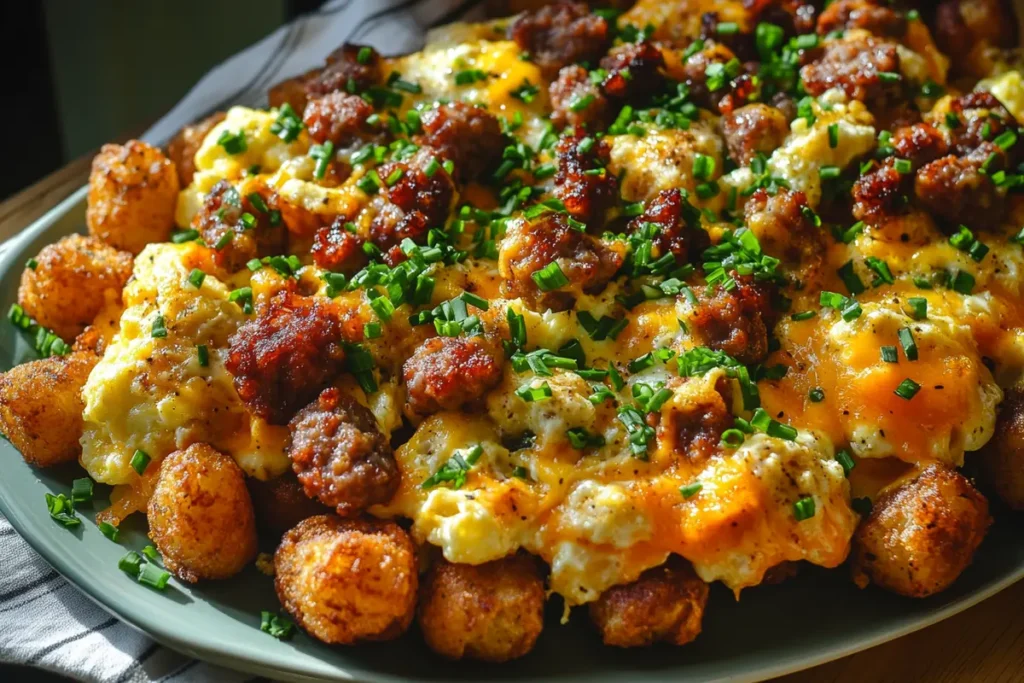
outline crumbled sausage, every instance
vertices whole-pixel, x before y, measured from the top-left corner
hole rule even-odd
[[[273,424],[286,424],[295,412],[310,402],[341,369],[344,355],[341,345],[341,322],[330,302],[321,297],[304,297],[289,291],[279,292],[258,316],[242,325],[230,339],[230,349],[226,367],[234,377],[234,384],[239,396],[252,412]]]
[[[662,191],[649,202],[643,214],[630,222],[629,228],[632,233],[644,228],[645,224],[655,224],[659,231],[651,238],[656,250],[651,256],[655,259],[666,253],[673,253],[678,264],[686,263],[692,255],[697,254],[709,245],[710,241],[706,231],[700,227],[700,212],[686,200],[679,189],[671,189]]]
[[[996,47],[1010,48],[1018,45],[1017,32],[1017,22],[1013,14],[1012,3],[1002,0],[941,0],[935,10],[934,33],[936,42],[943,53],[961,58],[953,60],[952,68],[964,71],[972,62],[966,57],[977,48],[984,45]]]
[[[887,219],[904,213],[908,205],[907,194],[909,177],[899,173],[890,161],[858,177],[852,188],[854,217],[869,224],[878,225]]]
[[[805,90],[812,96],[818,96],[833,88],[841,88],[849,98],[865,101],[875,101],[887,99],[900,90],[899,79],[892,83],[880,74],[899,73],[900,61],[895,44],[872,37],[856,37],[833,41],[826,46],[822,57],[802,67],[801,75]]]
[[[927,164],[917,172],[914,188],[918,200],[937,220],[948,228],[953,229],[962,224],[974,228],[986,228],[1001,222],[1005,206],[1003,198],[987,174],[982,172],[983,162],[970,157],[958,157],[950,155]]]
[[[423,134],[416,136],[415,142],[432,147],[445,159],[451,160],[454,164],[456,177],[463,182],[477,180],[497,166],[507,142],[496,117],[482,108],[461,102],[453,102],[441,105],[422,113]]]
[[[570,308],[578,291],[593,292],[600,291],[619,269],[623,260],[622,254],[610,248],[596,238],[571,226],[565,214],[548,212],[533,220],[520,219],[511,223],[501,246],[499,254],[499,271],[502,276],[502,293],[509,298],[521,297],[538,307],[564,310]],[[544,292],[533,278],[534,273],[552,264],[556,262],[568,282],[565,288]]]
[[[782,144],[789,132],[789,125],[784,113],[775,107],[759,103],[754,103],[736,109],[722,117],[722,128],[730,156],[738,165],[745,166],[759,153],[768,155]]]
[[[454,410],[481,397],[500,382],[503,374],[503,353],[500,346],[483,337],[471,336],[433,337],[421,344],[403,366],[403,379],[406,386],[408,407],[414,412],[421,415],[428,415],[441,410]]]
[[[598,127],[606,121],[609,114],[609,102],[596,83],[592,82],[586,69],[577,65],[569,65],[561,69],[556,80],[550,85],[549,94],[553,110],[552,121],[557,127],[590,125]]]
[[[183,127],[175,137],[167,145],[167,155],[177,168],[181,188],[185,188],[191,183],[195,172],[194,157],[207,135],[214,126],[223,121],[226,116],[225,112],[217,112],[194,124]]]
[[[708,41],[703,48],[687,58],[682,67],[681,74],[683,81],[688,87],[690,91],[690,99],[699,106],[714,111],[719,111],[719,101],[730,92],[732,87],[728,78],[722,86],[712,89],[709,85],[708,68],[714,64],[724,66],[736,58],[735,53],[726,45],[712,41]]]
[[[280,253],[285,250],[287,237],[286,230],[278,219],[278,225],[273,224],[273,212],[276,208],[276,195],[264,190],[257,193],[264,204],[258,209],[248,195],[243,197],[228,181],[220,180],[206,196],[202,207],[192,220],[192,227],[199,232],[205,243],[212,249],[216,263],[230,272],[240,270],[251,259]]]
[[[340,92],[334,92],[309,101],[303,113],[303,121],[311,138],[320,144],[330,140],[337,148],[349,147],[355,142],[378,140],[382,138],[383,129],[379,123],[375,125],[368,122],[368,118],[375,112],[373,106],[361,97]]]
[[[556,197],[563,202],[567,210],[575,219],[588,223],[602,223],[605,211],[619,200],[617,177],[606,169],[610,156],[610,147],[604,139],[597,140],[580,131],[575,130],[568,132],[560,138],[556,150],[558,169],[554,179]],[[598,172],[592,175],[586,171]]]
[[[442,227],[448,216],[454,196],[454,187],[451,177],[436,164],[432,170],[430,161],[440,162],[437,152],[427,147],[422,147],[407,161],[394,161],[383,164],[377,169],[378,176],[384,181],[400,171],[400,176],[391,186],[383,186],[373,205],[377,212],[371,223],[369,235],[371,241],[385,252],[406,238],[416,240],[426,235],[430,228]],[[428,169],[433,171],[432,175],[428,174]]]
[[[351,516],[374,504],[386,503],[397,490],[400,474],[387,438],[380,431],[373,413],[350,396],[344,395],[335,387],[328,387],[315,401],[298,412],[289,422],[290,438],[287,454],[307,495],[336,508],[339,515]]]
[[[604,94],[611,98],[633,102],[641,101],[657,92],[665,80],[660,71],[665,62],[661,50],[648,40],[638,43],[627,43],[614,48],[600,62],[600,68],[608,72],[601,84]]]
[[[771,23],[782,27],[788,35],[803,34],[811,32],[815,26],[817,9],[810,0],[744,0],[743,4],[751,18],[751,26],[760,23]]]
[[[902,13],[876,0],[837,0],[826,7],[818,19],[817,30],[819,34],[825,35],[834,31],[842,31],[852,29],[864,29],[875,35],[897,37],[902,36],[906,29],[906,19]]]
[[[948,145],[942,133],[935,127],[927,123],[918,123],[911,126],[906,126],[898,129],[892,134],[891,143],[895,156],[912,161],[914,170],[949,153]]]
[[[995,96],[987,92],[973,92],[954,99],[950,105],[950,110],[957,118],[960,124],[951,130],[953,150],[957,155],[969,155],[984,147],[988,148],[987,153],[995,152],[1006,159],[1006,164],[1015,165],[1021,160],[1021,145],[1015,145],[1007,150],[993,149],[990,142],[1007,130],[1013,130],[1017,128],[1016,120]]]
[[[658,441],[669,444],[673,452],[696,464],[703,463],[718,450],[722,433],[733,425],[734,419],[726,401],[718,391],[710,391],[683,406],[675,406],[662,418],[658,426]]]
[[[592,13],[585,3],[565,0],[558,1],[523,13],[509,26],[508,37],[530,55],[531,60],[541,68],[547,78],[553,78],[559,69],[569,64],[588,61],[595,62],[607,49],[611,43],[612,37],[607,21],[602,17]]]
[[[297,77],[286,80],[273,86],[268,93],[269,106],[277,108],[287,103],[297,112],[303,112],[309,100],[334,92],[343,91],[356,94],[380,82],[382,77],[381,57],[376,50],[367,46],[346,43],[329,55],[324,67],[313,69]]]
[[[322,269],[336,272],[353,273],[365,265],[368,259],[363,249],[364,240],[353,231],[346,229],[347,222],[344,217],[338,217],[332,225],[321,228],[316,232],[311,250],[312,256],[315,264]]]
[[[756,281],[750,275],[740,275],[734,272],[730,274],[738,285],[730,291],[719,283],[715,284],[709,294],[705,288],[697,288],[698,302],[693,315],[691,329],[703,337],[707,346],[725,352],[744,364],[762,362],[768,353],[768,335],[775,322],[775,315],[771,300],[772,291],[769,284]]]
[[[821,263],[826,249],[823,230],[814,224],[812,213],[809,217],[809,207],[805,193],[782,188],[772,195],[763,189],[756,190],[744,206],[745,224],[758,238],[764,252],[780,259],[784,265],[793,270],[806,270],[813,264]]]

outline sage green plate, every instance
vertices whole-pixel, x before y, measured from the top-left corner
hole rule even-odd
[[[497,666],[445,662],[430,654],[413,628],[401,641],[346,648],[331,648],[302,635],[283,643],[259,631],[260,611],[279,607],[270,579],[252,569],[230,581],[190,587],[172,581],[164,593],[153,591],[118,571],[117,563],[128,547],[139,549],[146,544],[144,520],[131,518],[122,527],[122,544],[111,543],[96,529],[89,506],[79,509],[86,522],[73,532],[50,521],[43,492],[69,492],[71,480],[82,472],[76,467],[42,471],[28,467],[6,440],[0,444],[0,508],[24,538],[64,576],[107,610],[175,650],[219,664],[271,677],[293,680],[340,679],[370,681],[447,680],[614,681],[755,681],[813,666],[882,643],[946,618],[999,591],[1024,576],[1024,531],[1014,518],[1002,514],[967,571],[949,591],[928,600],[906,600],[877,590],[856,590],[844,568],[829,572],[808,567],[795,581],[747,590],[739,603],[721,586],[713,587],[701,637],[684,648],[659,647],[629,651],[603,647],[588,626],[585,611],[579,609],[568,626],[558,625],[562,605],[551,602],[546,629],[534,651],[522,660]],[[84,226],[85,192],[81,190],[4,246],[0,259],[0,303],[4,310],[13,302],[24,261],[41,247]],[[11,325],[0,325],[0,366],[7,367],[31,357],[31,349]],[[105,506],[106,487],[99,487],[95,511]]]

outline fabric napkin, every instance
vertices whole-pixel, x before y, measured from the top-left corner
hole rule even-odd
[[[194,660],[161,646],[98,607],[66,581],[27,545],[6,520],[0,515],[0,662],[44,668],[78,680],[100,683],[242,682],[253,677]],[[168,114],[141,137],[152,144],[164,144],[183,126],[233,104],[263,105],[270,85],[321,64],[328,53],[345,41],[372,45],[385,54],[400,54],[420,48],[428,28],[463,19],[478,18],[483,8],[483,0],[331,0],[315,12],[304,15],[211,70]]]

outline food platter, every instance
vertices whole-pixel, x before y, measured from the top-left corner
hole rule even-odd
[[[559,605],[548,604],[545,630],[533,652],[519,660],[498,666],[467,662],[448,664],[428,651],[414,627],[398,642],[331,648],[300,634],[292,641],[280,642],[259,631],[260,612],[278,605],[271,581],[251,567],[229,582],[208,582],[193,588],[174,580],[164,593],[153,592],[116,569],[126,547],[139,549],[147,543],[143,520],[134,517],[123,523],[121,545],[110,543],[94,525],[88,505],[81,510],[85,521],[76,532],[52,523],[43,493],[67,491],[79,468],[32,469],[7,442],[0,443],[0,508],[23,537],[70,582],[109,612],[175,650],[224,666],[284,680],[406,681],[410,680],[755,681],[814,666],[902,636],[958,613],[1024,577],[1024,535],[1012,516],[999,515],[973,563],[949,590],[926,600],[911,600],[876,590],[859,591],[842,571],[805,571],[800,580],[748,589],[738,603],[722,587],[713,587],[702,635],[686,648],[657,647],[638,650],[604,648],[582,614],[561,627]],[[0,258],[0,285],[5,306],[13,302],[21,267],[27,256],[62,236],[84,229],[85,190],[77,192],[10,242]],[[31,356],[30,348],[11,325],[0,327],[0,363],[5,368]],[[99,486],[94,510],[104,507],[107,489]]]

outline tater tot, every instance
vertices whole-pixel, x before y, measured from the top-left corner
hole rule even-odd
[[[432,567],[424,582],[420,597],[418,619],[426,644],[437,653],[451,659],[467,658],[495,662],[502,662],[523,656],[532,649],[543,627],[544,585],[537,561],[529,555],[519,554],[479,565],[454,564],[442,559]]]
[[[697,576],[689,562],[678,556],[671,556],[665,564],[645,571],[635,582],[610,588],[589,606],[590,615],[605,644],[618,647],[644,647],[660,641],[683,646],[695,639],[701,631],[703,615],[708,597],[708,585]]]
[[[893,592],[910,597],[926,597],[945,590],[970,563],[991,522],[987,501],[962,474],[944,465],[928,465],[917,477],[882,495],[874,504],[871,514],[859,527],[854,537],[851,564],[854,580],[861,587],[874,583]]]
[[[997,417],[994,436],[978,454],[985,481],[1004,502],[1014,510],[1024,510],[1024,392],[1020,389],[1013,389],[1006,392]]]
[[[73,234],[43,248],[35,258],[34,267],[26,267],[22,274],[18,295],[18,304],[41,325],[51,329],[69,343],[87,327],[102,310],[109,297],[120,298],[120,293],[132,272],[133,258],[129,253],[113,248],[97,238]]]
[[[86,219],[90,234],[117,248],[137,254],[149,243],[168,241],[173,227],[179,186],[178,174],[173,163],[159,150],[141,141],[133,140],[123,145],[108,144],[103,146],[93,161],[89,181]]]
[[[166,568],[181,579],[193,583],[203,579],[223,579],[234,575],[255,558],[257,550],[257,538],[253,508],[242,471],[232,458],[217,451],[208,445],[200,443],[170,454],[160,464],[159,475],[153,495],[148,504],[150,536],[163,556]]]
[[[351,644],[361,641],[395,639],[407,629],[414,615],[418,581],[415,549],[407,533],[394,522],[375,520],[344,520],[334,515],[320,515],[306,519],[284,536],[275,554],[275,586],[282,605],[297,623],[315,638],[327,643]]]
[[[98,358],[93,352],[77,351],[65,356],[56,356],[19,365],[0,375],[0,430],[21,453],[29,464],[45,467],[76,460],[81,452],[80,440],[83,430],[82,413],[84,409],[81,390]]]
[[[167,147],[167,155],[176,168],[181,188],[191,184],[195,172],[194,157],[210,130],[226,117],[225,112],[217,112],[203,120],[183,128],[172,138]]]
[[[301,484],[293,472],[287,471],[280,476],[269,481],[262,481],[255,479],[247,480],[256,515],[257,526],[261,530],[279,537],[305,519],[320,514],[327,514],[331,509],[305,495]]]

